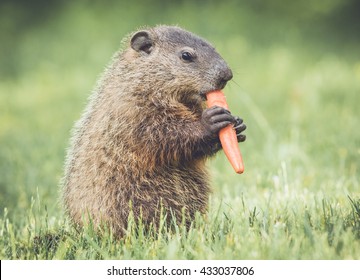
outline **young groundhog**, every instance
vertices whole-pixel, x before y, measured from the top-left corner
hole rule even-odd
[[[222,89],[232,77],[232,73],[226,63],[210,44],[197,36],[178,27],[159,26],[136,32],[124,41],[124,50],[117,53],[96,88],[83,115],[74,128],[71,146],[68,152],[63,183],[63,199],[66,211],[75,224],[82,225],[91,219],[94,226],[105,225],[111,228],[116,235],[122,236],[127,228],[128,217],[130,212],[148,226],[152,224],[155,228],[159,221],[161,209],[166,210],[168,223],[174,216],[179,223],[184,218],[188,227],[197,212],[205,213],[210,192],[205,164],[206,159],[221,149],[218,133],[221,128],[233,123],[238,136],[238,141],[244,141],[246,137],[240,133],[246,128],[241,119],[233,116],[225,109],[219,107],[205,108],[206,92]]]

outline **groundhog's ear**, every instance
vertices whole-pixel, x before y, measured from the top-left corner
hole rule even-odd
[[[135,51],[140,52],[145,52],[146,54],[150,54],[153,48],[153,41],[150,36],[150,34],[146,31],[140,31],[136,33],[135,33],[131,39],[131,46]]]

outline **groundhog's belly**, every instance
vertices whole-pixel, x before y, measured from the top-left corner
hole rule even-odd
[[[172,168],[167,167],[155,172],[151,172],[152,175],[135,178],[128,181],[130,185],[125,187],[126,183],[123,181],[119,191],[123,193],[124,197],[128,197],[129,201],[142,201],[144,206],[145,205],[150,202],[157,203],[161,200],[164,205],[171,208],[178,208],[183,206],[190,207],[188,206],[198,207],[200,212],[203,204],[207,204],[207,198],[203,197],[203,195],[208,196],[209,188],[207,180],[207,174],[202,170],[198,170],[191,168]],[[138,207],[142,207],[142,203],[139,203]]]
[[[118,232],[126,228],[129,215],[131,210],[137,219],[141,217],[144,224],[158,223],[160,216],[161,209],[165,210],[170,219],[176,218],[180,222],[185,214],[188,221],[192,220],[196,212],[205,213],[207,208],[209,189],[207,175],[203,159],[179,166],[171,166],[157,167],[146,172],[145,168],[138,161],[136,165],[123,162],[124,158],[113,161],[103,159],[99,154],[95,163],[88,159],[85,165],[76,165],[69,177],[69,181],[65,190],[65,204],[70,215],[77,223],[82,224],[83,216],[89,214],[96,224],[104,222],[111,224]],[[81,181],[76,178],[83,177]],[[86,178],[81,174],[87,174]]]
[[[182,168],[165,168],[146,177],[138,178],[137,182],[133,181],[132,185],[127,186],[122,185],[119,189],[119,196],[118,207],[124,209],[128,209],[127,205],[131,203],[131,208],[135,215],[141,215],[144,222],[148,223],[158,219],[161,209],[166,210],[169,217],[172,215],[180,222],[184,214],[193,218],[196,212],[205,213],[209,194],[209,187],[207,181],[207,174],[202,170]],[[126,211],[123,213],[126,215]]]

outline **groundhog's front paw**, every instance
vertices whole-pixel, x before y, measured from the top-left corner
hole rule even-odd
[[[246,129],[246,125],[244,124],[242,119],[238,117],[235,117],[234,129],[235,129],[237,137],[238,142],[244,142],[246,139],[246,135],[240,134]]]
[[[224,108],[218,106],[214,106],[212,107],[204,110],[202,114],[202,118],[201,121],[208,135],[212,138],[217,138],[220,130],[225,127],[232,123],[236,124],[236,117],[232,116],[230,112]]]

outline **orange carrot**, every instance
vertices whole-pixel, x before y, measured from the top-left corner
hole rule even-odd
[[[222,147],[229,161],[233,167],[236,172],[240,174],[243,173],[244,169],[242,158],[238,144],[236,133],[233,127],[233,125],[229,125],[219,131],[219,136]],[[207,107],[209,108],[216,105],[224,108],[228,110],[228,107],[224,93],[219,90],[217,91],[213,91],[206,94],[207,98]]]

